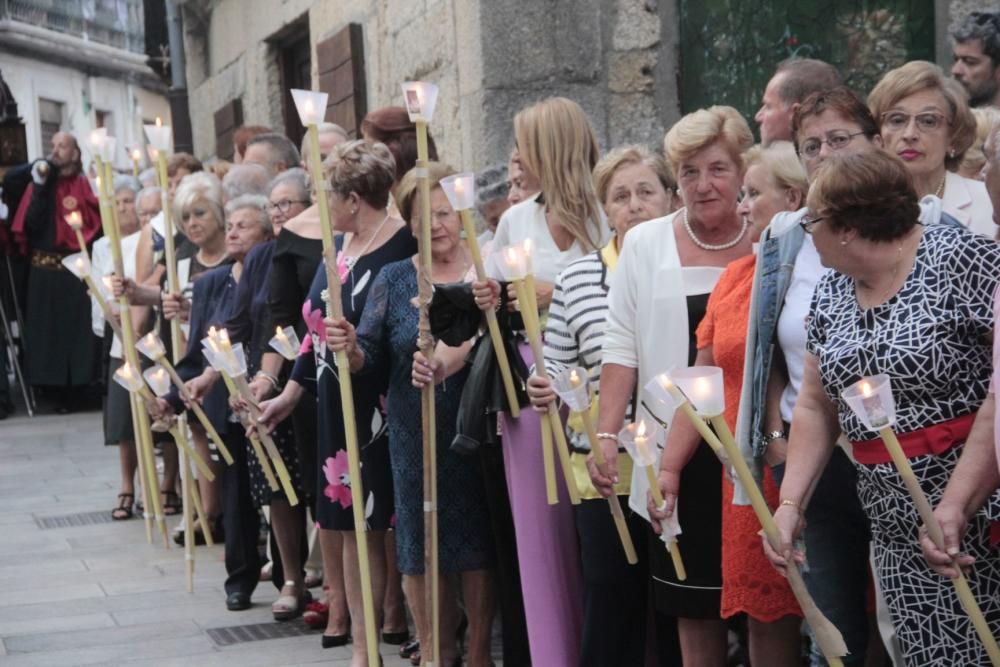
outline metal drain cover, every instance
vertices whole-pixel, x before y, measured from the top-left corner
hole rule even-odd
[[[308,635],[315,632],[300,622],[271,622],[213,628],[205,630],[209,637],[216,645],[221,647],[256,641],[294,637]]]
[[[41,517],[35,517],[36,524],[42,529],[66,528],[108,523],[114,522],[110,510],[100,510],[94,511],[55,516]]]

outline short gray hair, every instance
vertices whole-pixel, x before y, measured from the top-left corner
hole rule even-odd
[[[256,194],[245,194],[228,201],[225,207],[225,213],[228,222],[229,216],[239,210],[248,209],[258,212],[258,221],[268,236],[273,235],[273,230],[268,209],[269,202],[267,198],[262,195]]]
[[[272,175],[261,164],[245,163],[246,164],[233,165],[225,176],[222,181],[223,194],[226,201],[231,201],[245,195],[267,195],[267,185]]]
[[[267,191],[268,197],[278,185],[286,183],[293,185],[299,192],[298,197],[304,201],[309,201],[310,189],[308,180],[308,176],[304,169],[297,167],[285,171],[279,174],[271,180],[267,187]]]
[[[139,184],[135,178],[131,176],[118,174],[113,177],[113,191],[116,195],[119,191],[127,189],[131,191],[134,196],[140,189]]]
[[[296,166],[300,163],[300,155],[298,150],[292,142],[284,135],[272,132],[256,135],[247,142],[247,147],[258,144],[266,144],[269,149],[269,165],[274,172],[275,166],[278,162],[283,162],[286,169]]]
[[[476,208],[480,209],[487,204],[498,199],[506,199],[509,192],[509,184],[507,180],[508,168],[505,163],[499,163],[486,168],[475,176],[476,200]]]
[[[143,187],[137,194],[136,199],[137,203],[147,196],[155,195],[160,201],[162,197],[163,192],[161,188],[156,186]]]
[[[338,124],[330,122],[322,122],[317,125],[318,134],[339,134],[344,142],[350,138],[348,132]],[[300,151],[302,156],[305,156],[308,150],[308,141],[309,143],[308,132],[303,137]]]
[[[150,187],[158,185],[158,177],[156,167],[149,167],[141,172],[139,175],[139,180],[143,187]]]

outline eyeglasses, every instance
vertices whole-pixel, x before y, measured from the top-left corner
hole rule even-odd
[[[950,125],[950,121],[941,113],[934,111],[922,112],[914,115],[899,111],[890,111],[882,114],[881,118],[884,128],[891,131],[901,131],[909,126],[911,118],[915,119],[917,129],[923,133],[934,132],[946,125]]]
[[[821,139],[813,137],[806,140],[800,145],[800,154],[809,159],[815,159],[819,154],[823,144],[829,145],[830,149],[835,151],[843,149],[850,144],[855,137],[866,133],[862,131],[851,133],[845,130],[835,130],[827,133],[825,139]]]
[[[810,214],[806,214],[806,216],[801,219],[799,223],[805,233],[812,234],[816,225],[826,219],[825,217],[817,216],[815,217]]]
[[[284,199],[274,203],[269,203],[267,207],[269,212],[272,213],[276,210],[283,214],[288,214],[293,204],[299,203],[302,204],[309,204],[310,200],[294,200]]]

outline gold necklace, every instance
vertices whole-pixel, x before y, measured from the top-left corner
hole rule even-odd
[[[944,190],[945,192],[946,178],[946,174],[942,179],[939,186],[936,191],[935,194],[939,199],[943,198]]]

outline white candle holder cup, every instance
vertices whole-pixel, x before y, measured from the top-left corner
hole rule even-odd
[[[684,399],[666,373],[661,373],[649,380],[644,387],[645,394],[650,400],[645,406],[647,410],[655,414],[660,421],[667,424],[672,423],[676,411]]]
[[[77,210],[73,210],[64,217],[65,222],[74,230],[82,230],[83,223],[81,213]]]
[[[411,122],[419,122],[430,123],[434,114],[439,90],[437,85],[428,82],[418,81],[412,81],[402,83],[403,100]]]
[[[723,373],[721,368],[709,366],[696,366],[676,370],[669,372],[669,378],[683,393],[699,415],[706,417],[715,417],[723,414],[725,407]]]
[[[640,417],[639,419],[623,428],[619,433],[619,441],[636,464],[644,467],[656,464],[657,445],[662,429],[656,421],[646,417]]]
[[[565,369],[552,377],[553,388],[559,396],[569,407],[574,412],[583,413],[589,409],[591,401],[589,391],[588,373],[580,366]]]
[[[105,139],[101,148],[101,156],[103,161],[109,164],[114,162],[117,144],[117,140],[112,135],[106,135]],[[114,184],[109,182],[109,187],[113,190]]]
[[[471,209],[475,207],[475,174],[471,172],[465,172],[453,175],[441,180],[440,185],[454,210],[459,211]]]
[[[293,327],[290,326],[283,328],[278,327],[276,331],[276,335],[270,339],[269,345],[287,360],[293,360],[297,357],[300,345],[300,341]]]
[[[151,360],[156,361],[165,356],[166,352],[163,342],[156,333],[152,332],[138,340],[135,345],[136,349],[142,354]]]
[[[90,262],[82,252],[72,254],[64,257],[61,261],[65,268],[80,280],[83,280],[92,273],[92,267]]]
[[[298,115],[303,126],[318,125],[324,120],[328,102],[328,94],[323,92],[299,89],[292,89],[290,90]]]
[[[113,377],[114,381],[131,393],[139,392],[143,385],[143,379],[130,364],[126,362],[114,372]]]
[[[225,372],[224,364],[217,353],[207,341],[210,339],[202,339],[202,352],[211,367],[218,372]]]
[[[157,364],[145,370],[142,375],[146,382],[157,397],[163,397],[169,393],[171,386],[171,378],[165,369],[161,366]]]
[[[523,280],[528,271],[527,257],[521,244],[513,244],[499,249],[500,257],[500,268],[504,279],[508,281]]]
[[[146,125],[143,126],[148,143],[153,149],[159,152],[170,152],[172,137],[172,130],[170,126],[162,125],[158,117],[156,124]]]
[[[103,159],[103,146],[107,136],[107,128],[96,128],[90,132],[87,143],[91,154],[95,157]]]
[[[247,361],[242,343],[238,343],[232,346],[233,357],[232,358],[233,365],[232,369],[235,376],[244,375],[247,373]]]
[[[877,431],[894,426],[896,419],[896,409],[889,376],[885,374],[881,374],[864,378],[843,390],[842,397],[854,413],[868,430]]]

